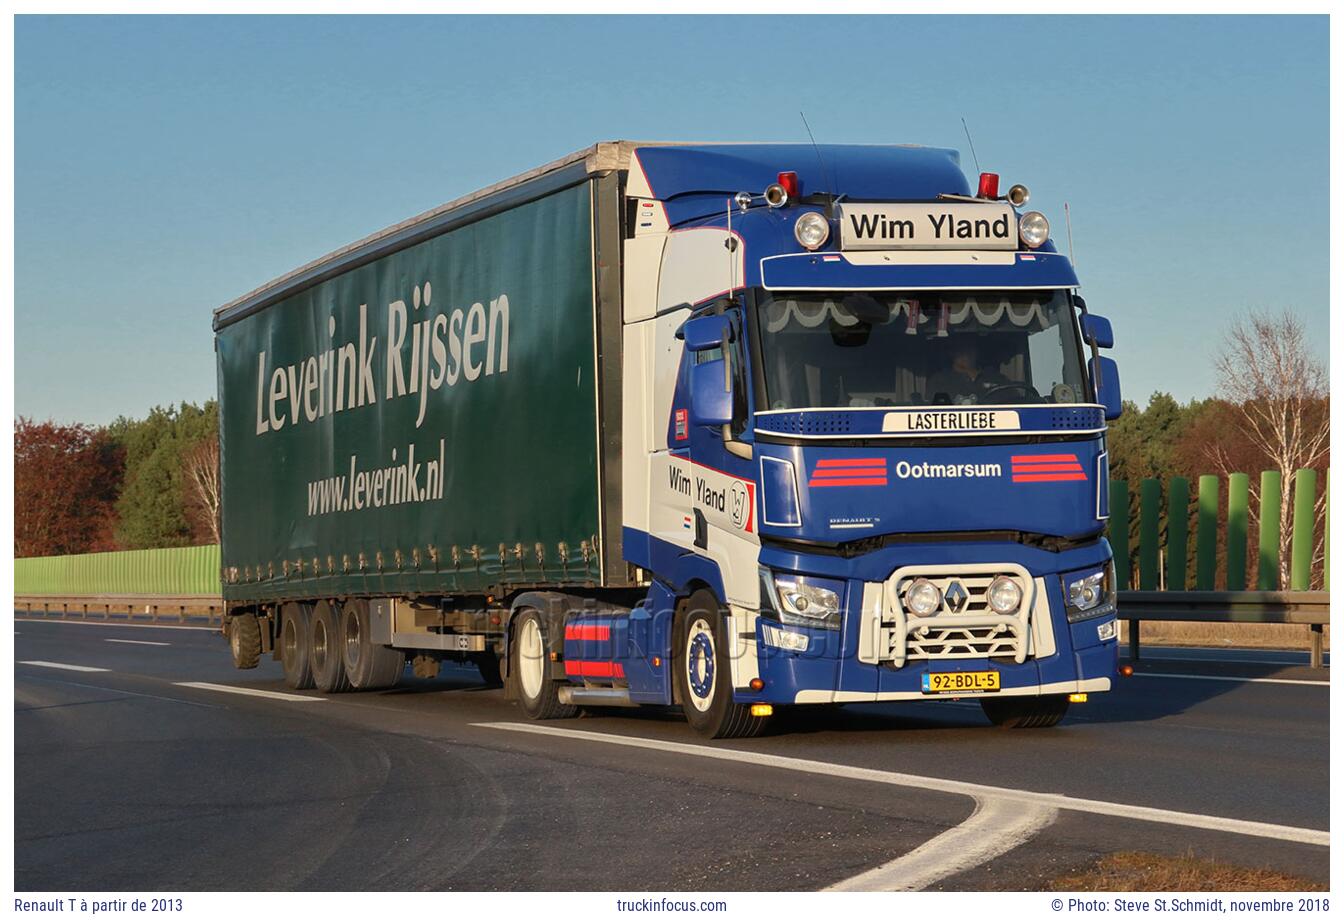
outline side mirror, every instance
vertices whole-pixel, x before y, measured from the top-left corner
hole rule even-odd
[[[1115,345],[1111,323],[1107,318],[1094,314],[1086,314],[1081,317],[1081,327],[1084,340],[1090,343],[1094,343],[1099,348],[1111,348]]]
[[[1122,413],[1121,393],[1118,367],[1114,359],[1100,357],[1089,363],[1089,370],[1099,401],[1104,408],[1104,418],[1109,421],[1119,418]]]
[[[706,315],[686,320],[678,334],[684,339],[686,350],[693,352],[700,352],[718,348],[731,339],[730,327],[725,316],[718,315]]]
[[[733,416],[733,393],[727,374],[727,361],[721,358],[696,364],[690,366],[691,423],[695,425],[708,425],[719,426],[731,423]],[[687,346],[691,347],[689,334]]]

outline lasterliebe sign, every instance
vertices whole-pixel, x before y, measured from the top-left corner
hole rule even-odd
[[[1017,215],[1009,205],[993,202],[983,203],[865,204],[844,204],[840,206],[841,248],[847,250],[938,250],[949,249],[972,250],[1014,250],[1018,246]]]

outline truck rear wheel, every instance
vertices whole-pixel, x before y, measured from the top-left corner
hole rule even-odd
[[[1003,728],[1039,728],[1055,726],[1068,711],[1069,703],[1067,695],[1044,695],[1035,697],[983,697],[980,702],[985,714],[993,724]]]
[[[483,681],[489,687],[502,687],[501,670],[501,661],[494,651],[488,649],[484,651],[473,653],[471,657],[478,670]]]
[[[258,666],[261,650],[261,637],[258,619],[255,614],[248,612],[233,616],[230,621],[229,639],[233,663],[236,669],[252,669]]]
[[[279,640],[281,661],[287,685],[294,689],[311,689],[315,685],[312,671],[309,642],[310,624],[312,605],[298,602],[291,602],[284,605],[281,611],[281,627]]]
[[[514,689],[524,712],[534,720],[570,718],[577,714],[577,707],[560,703],[558,694],[559,684],[550,677],[550,659],[545,626],[540,611],[529,609],[521,613],[512,628],[510,680],[514,682]]]
[[[311,665],[316,689],[325,693],[345,692],[351,688],[341,652],[342,640],[335,609],[331,603],[324,600],[314,606],[310,619],[309,642]]]
[[[359,690],[385,689],[395,686],[404,670],[405,662],[404,652],[373,642],[371,638],[371,626],[368,600],[351,598],[342,605],[340,616],[341,653],[345,671],[353,688]]]
[[[750,707],[734,702],[724,620],[717,601],[710,592],[701,590],[692,594],[677,619],[675,669],[681,703],[688,722],[699,734],[712,738],[754,737],[764,729],[769,718],[750,715]]]

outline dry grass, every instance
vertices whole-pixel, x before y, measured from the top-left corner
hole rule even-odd
[[[1307,650],[1310,646],[1310,631],[1308,626],[1292,624],[1263,624],[1195,623],[1146,621],[1142,624],[1141,639],[1142,644],[1177,646],[1217,646]],[[1128,622],[1121,619],[1121,642],[1128,643]],[[1329,649],[1330,629],[1328,625],[1324,629],[1325,649]]]
[[[1328,890],[1328,885],[1266,869],[1250,869],[1192,856],[1173,857],[1141,852],[1119,852],[1102,857],[1094,866],[1084,871],[1058,878],[1052,883],[1051,891],[1139,892],[1186,892],[1219,891],[1295,892]]]

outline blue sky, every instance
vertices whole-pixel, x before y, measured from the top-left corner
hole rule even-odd
[[[346,17],[24,17],[15,30],[16,413],[97,424],[183,399],[200,402],[216,392],[210,311],[272,277],[388,224],[601,139],[804,140],[800,108],[820,141],[917,143],[960,148],[972,172],[960,118],[969,123],[982,167],[1029,186],[1064,246],[1063,201],[1070,203],[1079,273],[1090,308],[1113,319],[1125,393],[1143,403],[1154,389],[1186,399],[1214,392],[1213,355],[1229,318],[1249,308],[1292,307],[1318,330],[1321,356],[1328,349],[1328,29],[1326,17]]]

